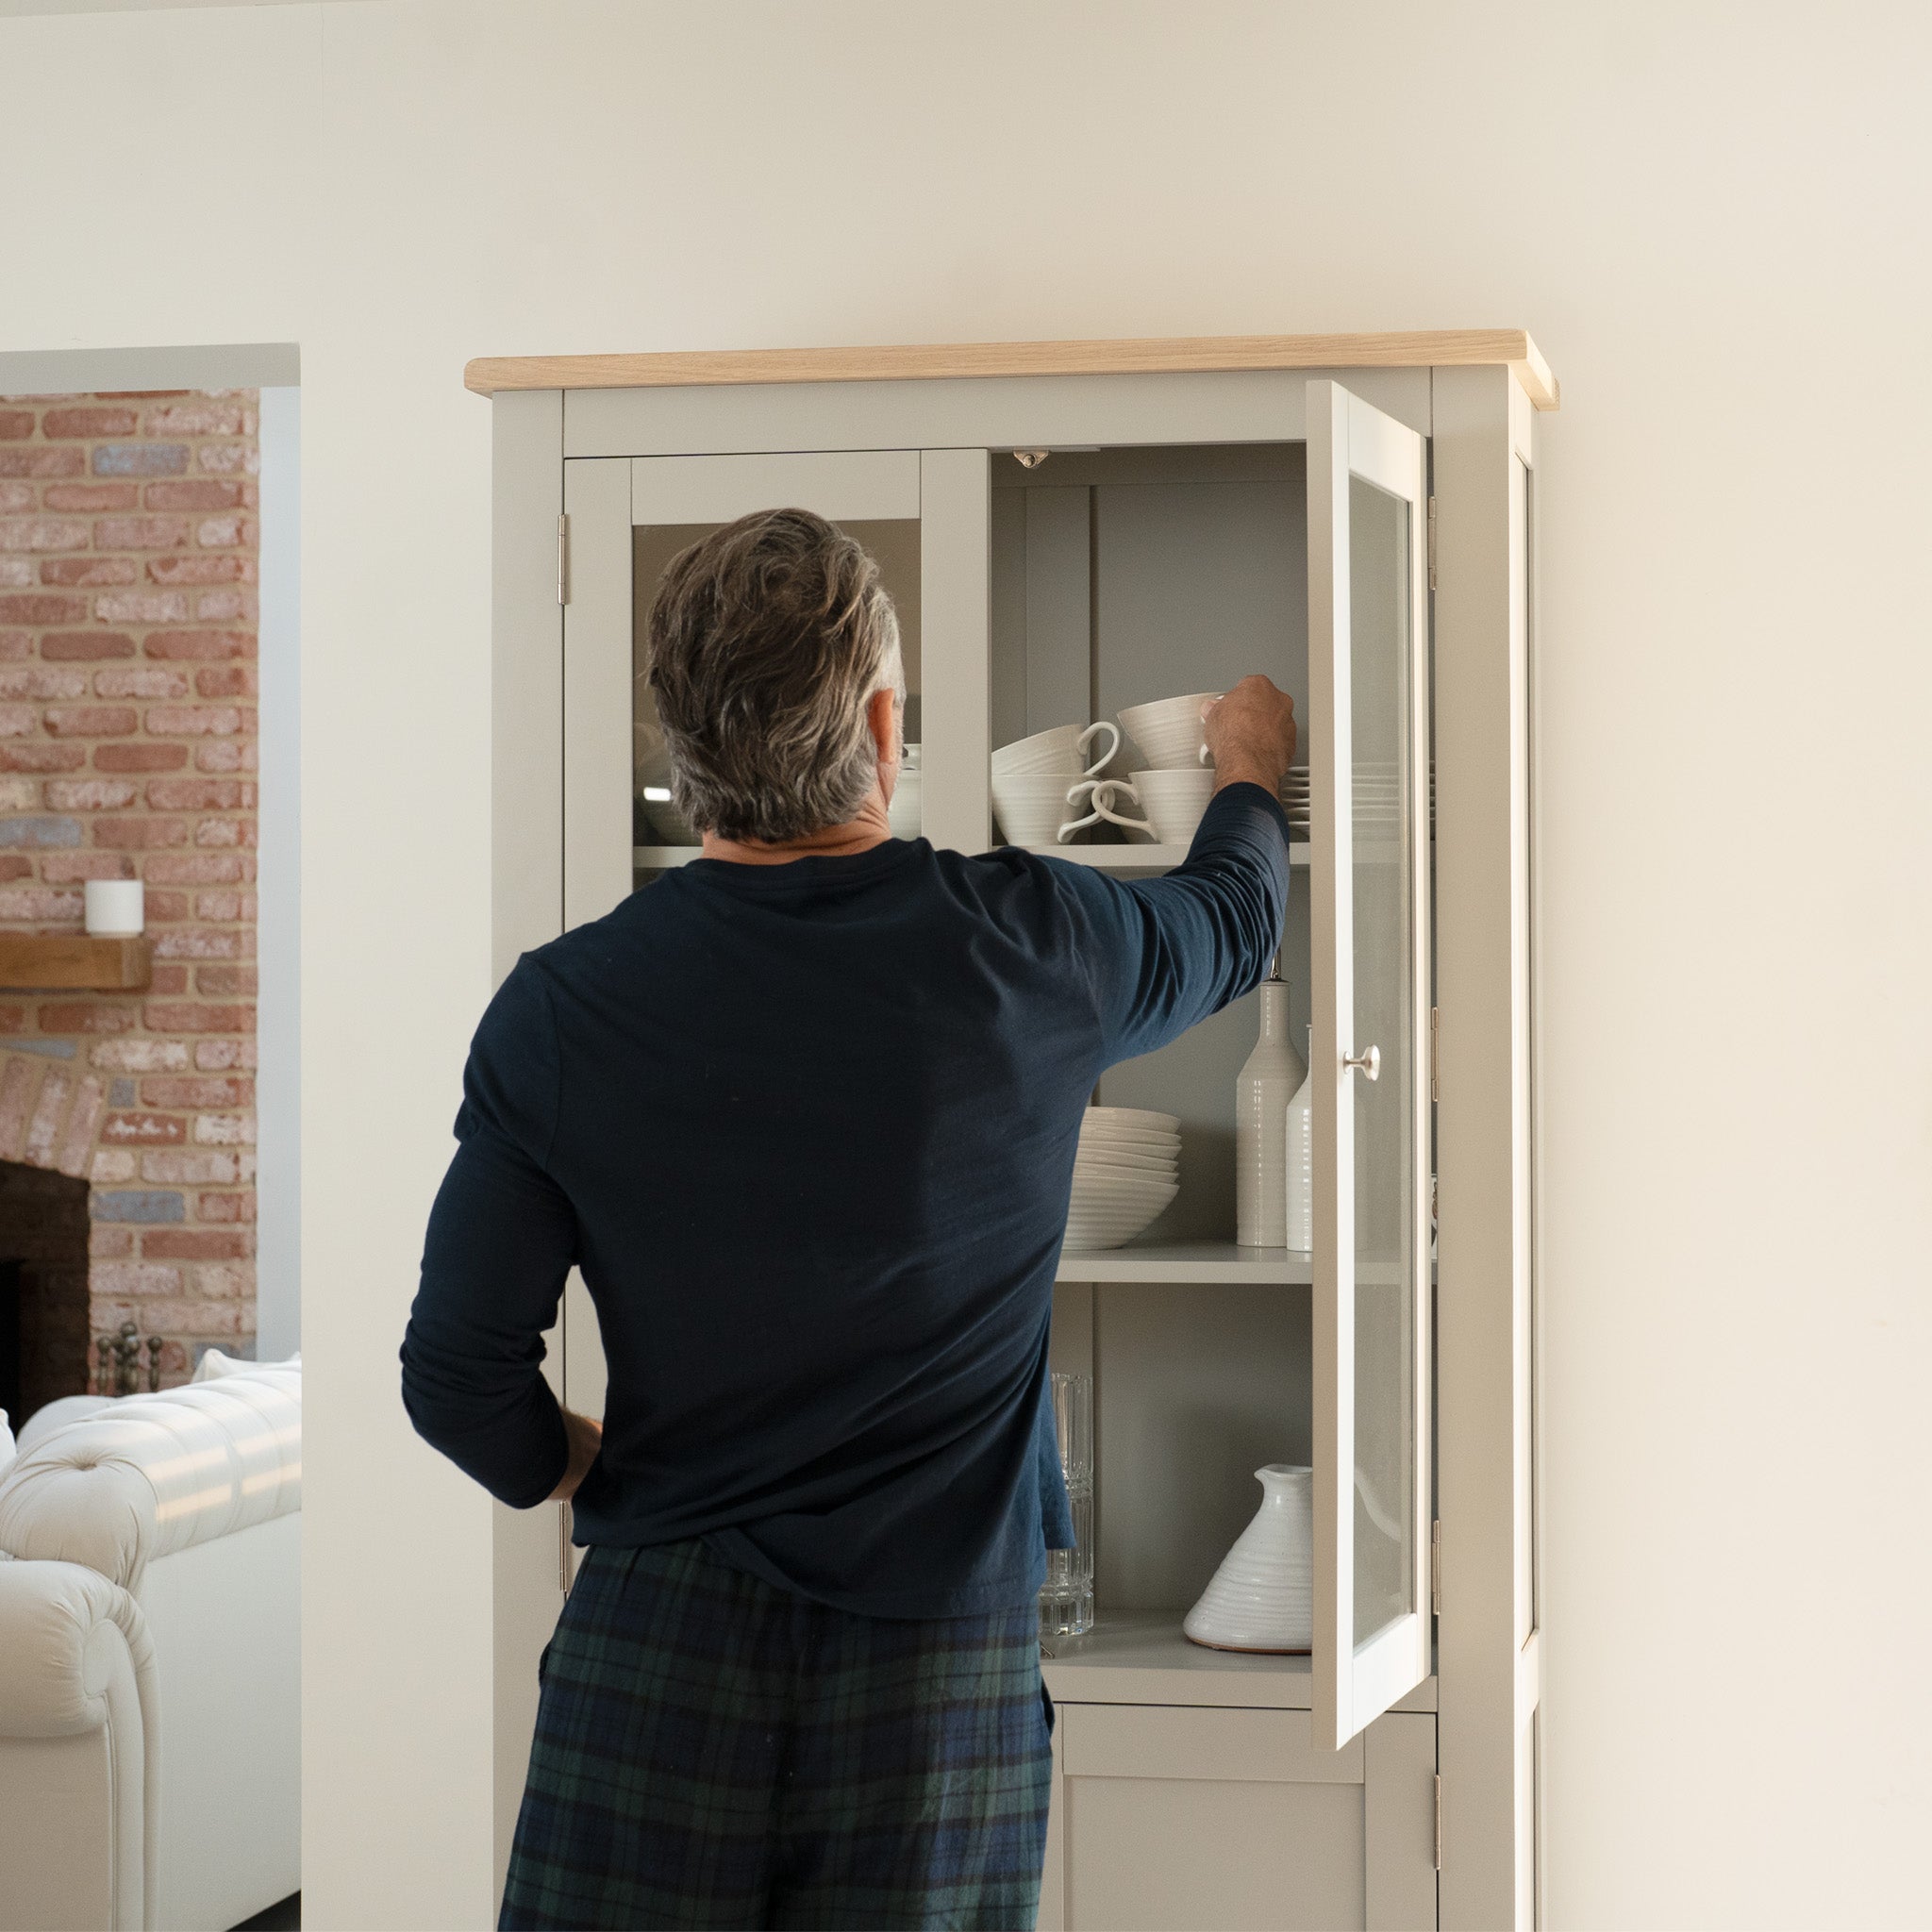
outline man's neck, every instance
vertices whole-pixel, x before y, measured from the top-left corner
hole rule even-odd
[[[876,785],[851,820],[807,834],[795,840],[770,842],[729,839],[710,830],[702,835],[702,858],[754,865],[779,865],[812,857],[854,857],[871,850],[891,839],[886,802]]]

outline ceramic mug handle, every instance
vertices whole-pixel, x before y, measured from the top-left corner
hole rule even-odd
[[[1123,794],[1144,812],[1145,808],[1135,787],[1127,780],[1107,780],[1098,784],[1095,789],[1093,802],[1096,815],[1126,830],[1145,832],[1153,839],[1157,836],[1150,821],[1145,818],[1129,818],[1113,809],[1115,803]]]
[[[1111,741],[1107,751],[1085,769],[1083,777],[1096,778],[1119,749],[1122,735],[1118,726],[1111,721],[1102,719],[1085,728],[1076,741],[1076,747],[1083,755],[1095,736],[1103,731],[1112,733]]]
[[[1205,738],[1199,748],[1198,755],[1198,761],[1201,766],[1210,766],[1213,762],[1212,756],[1206,742]],[[1218,704],[1221,699],[1218,695],[1214,702]],[[1205,727],[1206,713],[1204,711],[1203,722]]]
[[[1070,808],[1075,808],[1075,797],[1082,792],[1089,793],[1089,804],[1097,806],[1097,796],[1100,791],[1106,788],[1104,782],[1089,777],[1074,781],[1066,791],[1066,802]],[[1057,834],[1057,842],[1067,842],[1072,833],[1098,823],[1102,814],[1097,808],[1090,810],[1086,816],[1070,820],[1060,824]]]

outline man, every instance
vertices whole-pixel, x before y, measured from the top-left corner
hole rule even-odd
[[[1205,720],[1218,788],[1183,867],[1136,883],[1010,849],[973,858],[890,837],[904,693],[895,615],[867,555],[819,517],[779,509],[727,525],[674,560],[649,612],[650,681],[674,763],[676,805],[704,836],[704,857],[518,963],[475,1036],[454,1160],[435,1207],[404,1354],[404,1396],[420,1433],[510,1506],[571,1497],[587,1556],[544,1658],[542,1699],[500,1922],[507,1927],[1030,1927],[1043,1857],[1052,1714],[1040,1679],[1035,1600],[1047,1549],[1073,1543],[1046,1397],[1050,1302],[1082,1111],[1104,1067],[1156,1048],[1258,982],[1278,941],[1289,882],[1287,828],[1275,793],[1295,742],[1291,706],[1265,678],[1246,678]],[[538,1368],[567,1271],[577,1265],[595,1303],[609,1375],[604,1425],[560,1411]]]

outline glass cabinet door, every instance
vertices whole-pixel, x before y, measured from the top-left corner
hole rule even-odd
[[[1316,1728],[1338,1748],[1429,1674],[1429,1420],[1428,778],[1424,458],[1422,438],[1330,381],[1310,381],[1307,403],[1311,985],[1315,1211],[1313,1303],[1315,1518],[1314,1693]]]
[[[564,681],[564,925],[601,917],[647,877],[695,856],[696,835],[679,820],[670,795],[669,762],[644,676],[643,622],[662,574],[675,555],[727,522],[758,509],[785,506],[807,508],[849,530],[878,560],[900,618],[908,690],[908,742],[920,742],[922,457],[917,450],[577,459],[566,464],[565,504],[569,524]]]
[[[672,558],[719,526],[758,509],[800,506],[840,525],[876,558],[899,617],[908,690],[905,741],[922,746],[922,780],[901,800],[894,831],[977,851],[984,844],[987,817],[986,651],[988,459],[984,449],[944,449],[572,458],[565,463],[563,723],[563,852],[561,924],[566,929],[602,917],[641,884],[698,856],[696,834],[676,816],[661,733],[644,676],[644,615]],[[563,1299],[563,1400],[586,1414],[602,1414],[605,1368],[589,1292],[574,1270]]]

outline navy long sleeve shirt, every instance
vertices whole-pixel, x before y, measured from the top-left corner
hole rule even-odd
[[[1237,784],[1214,796],[1184,866],[1141,882],[1009,848],[973,858],[915,841],[770,867],[699,859],[519,961],[475,1032],[456,1130],[460,1144],[436,1201],[402,1357],[404,1400],[419,1432],[508,1505],[534,1506],[558,1483],[568,1460],[562,1417],[539,1367],[569,1268],[579,1267],[597,1312],[608,1374],[602,1449],[575,1498],[578,1541],[636,1547],[698,1537],[727,1561],[791,1591],[860,1614],[924,1619],[1025,1603],[1042,1581],[1045,1548],[1073,1542],[1046,1395],[1051,1297],[1082,1112],[1104,1068],[1157,1048],[1257,983],[1279,939],[1289,883],[1288,825],[1268,791]]]

